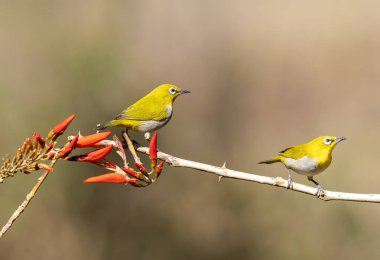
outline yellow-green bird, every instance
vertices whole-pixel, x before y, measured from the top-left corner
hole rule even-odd
[[[173,102],[180,94],[191,93],[187,90],[182,90],[177,86],[170,84],[164,84],[159,86],[142,98],[124,110],[116,117],[112,120],[102,124],[98,124],[95,129],[100,130],[110,127],[118,126],[119,127],[124,127],[128,130],[143,132],[145,132],[145,138],[150,139],[150,132],[161,128],[169,122],[173,114]]]
[[[313,182],[317,187],[317,196],[319,197],[322,191],[320,184],[313,179],[313,176],[318,174],[325,170],[330,164],[332,160],[332,152],[335,146],[340,142],[347,139],[343,137],[325,136],[321,136],[307,143],[288,148],[280,152],[279,155],[271,159],[259,162],[261,164],[269,164],[277,162],[280,162],[289,169],[288,184],[288,188],[290,188],[292,184],[292,180],[291,171],[307,176],[308,180]]]

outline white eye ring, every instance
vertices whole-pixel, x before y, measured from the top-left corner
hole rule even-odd
[[[174,88],[170,88],[169,91],[169,93],[173,95],[177,93],[177,90]]]
[[[327,137],[328,138],[325,138],[323,142],[327,145],[330,145],[333,141],[333,140]]]

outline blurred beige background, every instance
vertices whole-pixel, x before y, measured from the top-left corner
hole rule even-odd
[[[257,161],[271,157],[283,148],[308,141],[320,135],[328,134],[345,136],[348,140],[335,148],[333,165],[317,178],[325,189],[350,192],[380,193],[380,176],[378,170],[380,123],[380,25],[379,6],[376,1],[113,1],[0,1],[0,52],[1,120],[0,155],[13,154],[24,139],[35,131],[45,135],[51,126],[73,113],[77,113],[77,118],[66,133],[91,133],[95,125],[110,118],[160,84],[170,82],[191,90],[191,94],[178,98],[171,123],[158,132],[160,150],[188,159],[219,165],[226,161],[229,168],[271,176],[287,177],[287,170],[280,165],[257,165]],[[1,259],[321,259],[372,259],[380,257],[379,205],[347,202],[322,202],[310,196],[248,182],[224,179],[219,183],[216,176],[196,171],[166,167],[158,183],[145,189],[136,189],[119,185],[84,185],[81,180],[104,172],[91,164],[59,163],[30,206],[0,242]],[[37,173],[8,179],[0,187],[0,222],[4,224],[39,177]],[[308,184],[305,177],[295,175],[295,181]],[[142,136],[135,133],[134,138],[143,141]]]

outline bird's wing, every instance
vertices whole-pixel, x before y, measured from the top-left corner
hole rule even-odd
[[[305,150],[302,144],[297,146],[291,147],[284,150],[279,153],[281,155],[288,158],[299,159],[305,156]]]
[[[121,112],[115,119],[115,120],[126,119],[131,120],[144,121],[151,120],[160,121],[166,118],[167,116],[167,109],[165,105],[160,105],[155,102],[150,102],[148,103],[140,102],[139,101],[137,102]]]

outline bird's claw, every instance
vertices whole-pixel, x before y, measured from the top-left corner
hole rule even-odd
[[[317,187],[317,191],[315,195],[318,199],[319,198],[324,195],[324,191],[319,184]]]
[[[135,140],[131,140],[133,145],[135,146],[133,147],[137,147],[142,146]]]
[[[287,183],[287,189],[293,189],[293,182],[291,177],[289,177]]]

